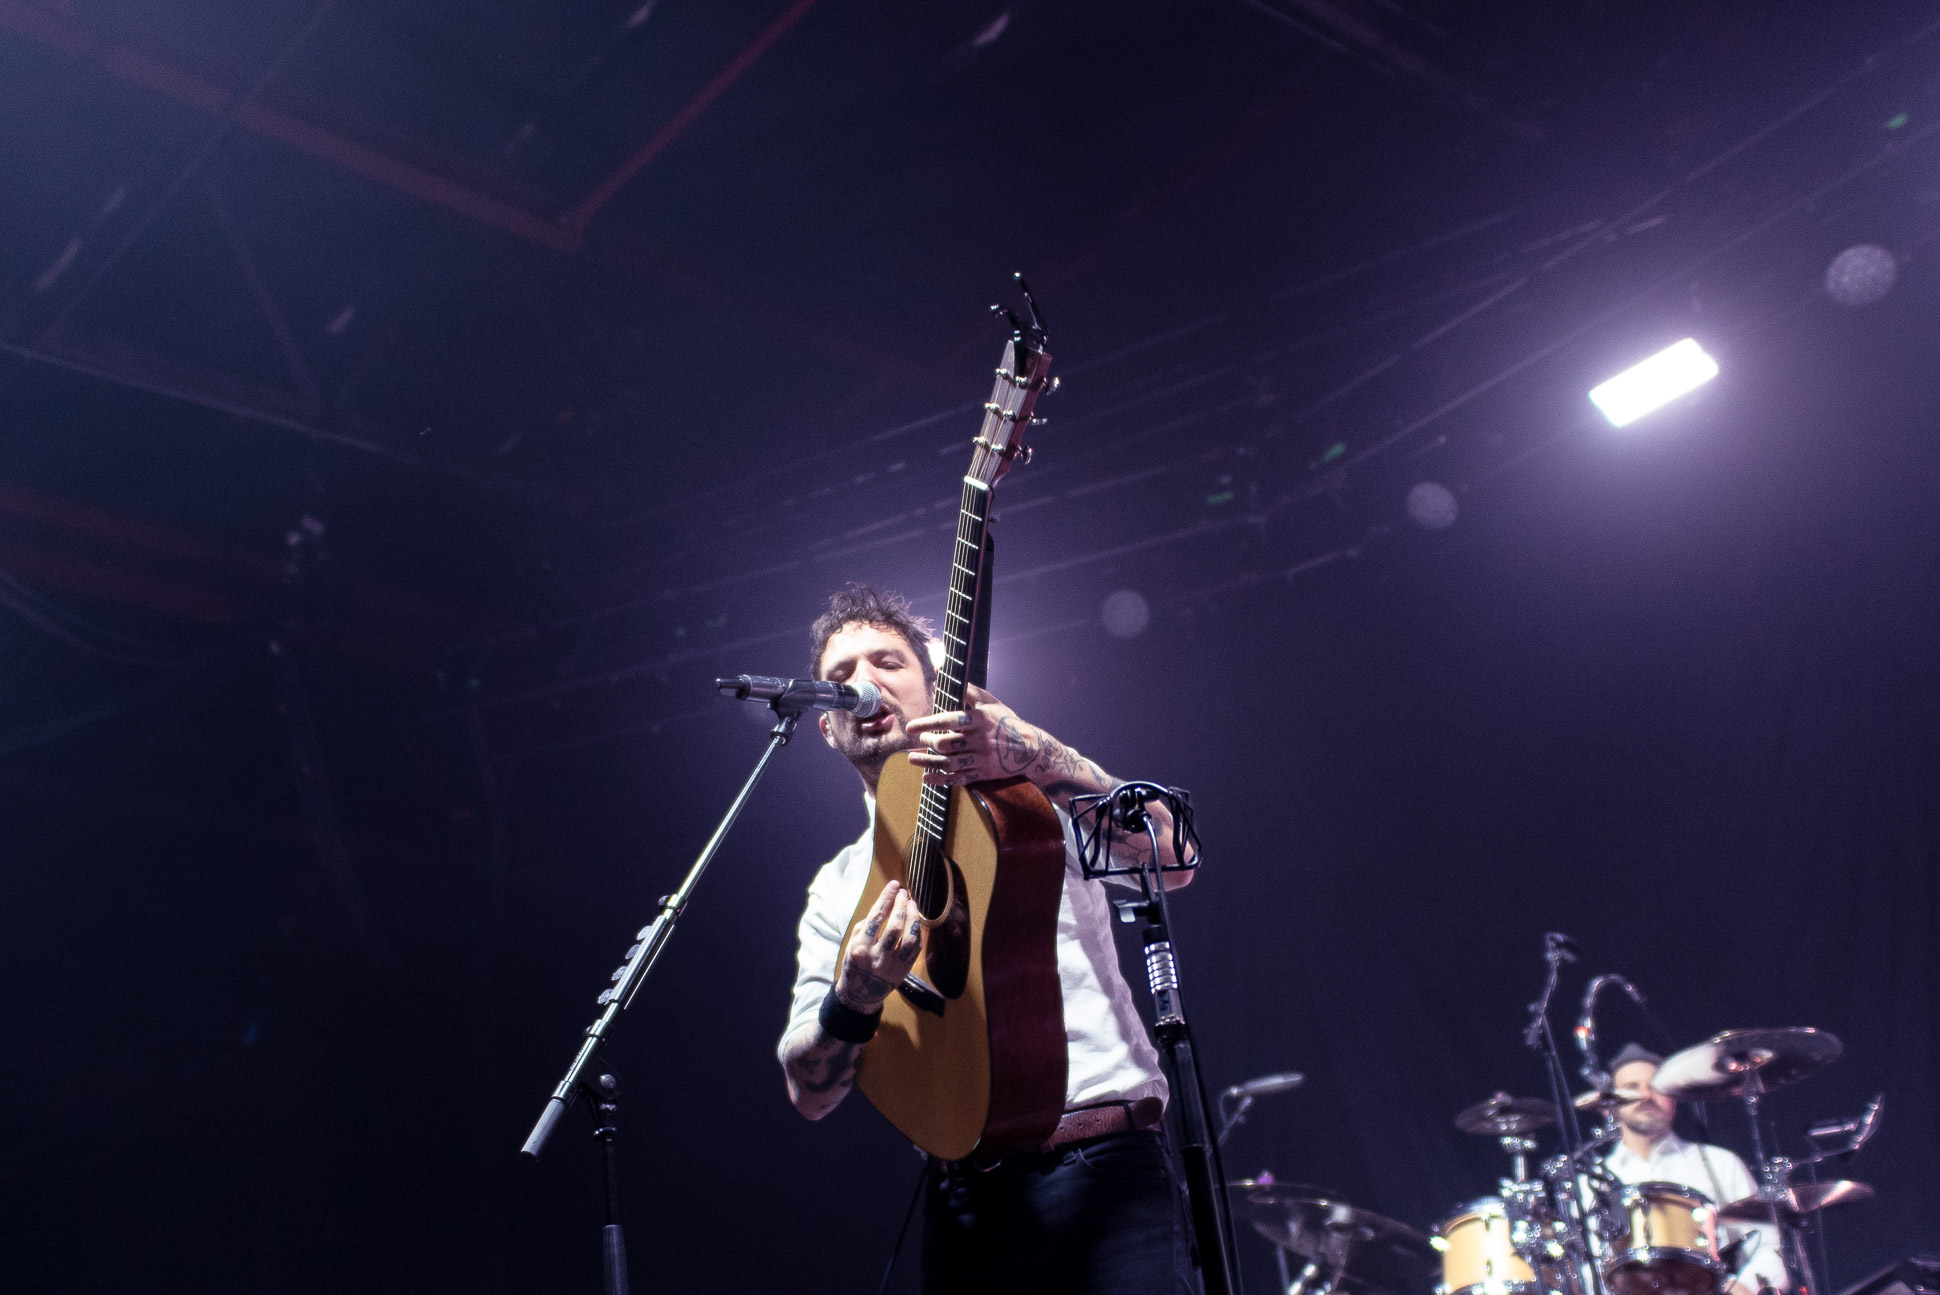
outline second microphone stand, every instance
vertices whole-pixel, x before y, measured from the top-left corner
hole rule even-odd
[[[1088,880],[1128,874],[1138,877],[1141,899],[1113,901],[1123,921],[1145,920],[1142,940],[1154,1012],[1154,1034],[1162,1049],[1181,1128],[1181,1152],[1193,1231],[1205,1295],[1240,1295],[1237,1254],[1219,1157],[1219,1149],[1182,999],[1178,961],[1172,941],[1163,872],[1190,870],[1198,865],[1198,843],[1187,793],[1150,783],[1131,782],[1105,793],[1072,797],[1072,817],[1083,871]],[[1150,860],[1130,869],[1113,863],[1111,849],[1114,832],[1143,833],[1151,848]],[[1173,817],[1173,866],[1163,867],[1157,828],[1145,806],[1150,802],[1164,803]]]

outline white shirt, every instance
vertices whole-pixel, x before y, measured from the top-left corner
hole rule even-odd
[[[1066,1110],[1109,1101],[1134,1101],[1149,1096],[1166,1099],[1169,1089],[1129,988],[1121,972],[1111,930],[1112,910],[1103,884],[1083,878],[1069,816],[1057,810],[1066,842],[1066,865],[1056,936],[1067,1043]],[[816,873],[798,929],[798,967],[789,1020],[777,1053],[785,1053],[789,1039],[799,1031],[818,1029],[818,1012],[833,983],[842,942],[869,873],[874,837],[874,800],[866,797],[871,819],[861,836]]]
[[[1640,1156],[1622,1143],[1604,1161],[1612,1174],[1626,1184],[1649,1182],[1674,1183],[1700,1191],[1720,1207],[1756,1194],[1756,1183],[1742,1160],[1732,1152],[1721,1147],[1684,1141],[1672,1132],[1655,1145],[1648,1157]],[[1779,1233],[1772,1225],[1719,1224],[1717,1237],[1722,1248],[1740,1237],[1747,1237],[1736,1275],[1749,1286],[1767,1285],[1789,1289]]]

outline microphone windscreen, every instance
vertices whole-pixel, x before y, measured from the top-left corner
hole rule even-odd
[[[857,703],[852,712],[857,719],[865,719],[873,716],[880,709],[881,697],[880,689],[872,683],[865,681],[853,685],[858,697]]]

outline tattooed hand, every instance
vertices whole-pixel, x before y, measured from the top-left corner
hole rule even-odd
[[[846,948],[835,984],[836,996],[851,1009],[866,1014],[877,1010],[911,970],[921,948],[922,929],[916,907],[901,883],[889,881],[868,914],[856,927]]]
[[[1047,750],[1064,748],[1042,730],[1020,719],[1011,709],[985,690],[971,685],[965,689],[965,709],[931,714],[909,722],[907,731],[917,744],[910,752],[910,762],[924,772],[926,783],[950,787],[1023,775],[1037,780],[1034,768]]]
[[[1072,796],[1112,791],[1118,783],[1102,768],[1044,730],[1019,718],[1015,712],[984,690],[971,685],[966,689],[964,710],[936,713],[908,722],[907,732],[918,744],[909,752],[910,763],[923,771],[926,784],[952,786],[1022,776],[1034,782],[1056,805],[1069,810]],[[1145,861],[1152,852],[1147,838],[1132,834],[1119,842],[1113,854],[1128,861]],[[1162,863],[1171,864],[1171,816],[1160,806],[1151,811],[1161,844]],[[1167,889],[1186,885],[1193,875],[1188,872],[1167,873]]]

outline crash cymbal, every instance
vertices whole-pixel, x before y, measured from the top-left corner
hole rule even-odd
[[[1496,1137],[1521,1135],[1556,1122],[1553,1104],[1536,1099],[1517,1098],[1498,1091],[1494,1096],[1459,1113],[1454,1122],[1457,1129],[1466,1133]]]
[[[1876,1194],[1869,1184],[1852,1180],[1837,1180],[1826,1182],[1797,1184],[1788,1191],[1787,1198],[1779,1203],[1779,1217],[1782,1222],[1795,1225],[1815,1211],[1870,1199]],[[1743,1223],[1770,1222],[1770,1206],[1755,1196],[1728,1205],[1715,1212],[1718,1222]]]
[[[1744,1095],[1755,1072],[1762,1092],[1767,1092],[1807,1077],[1835,1060],[1843,1050],[1839,1038],[1824,1031],[1803,1027],[1727,1031],[1669,1057],[1657,1071],[1651,1086],[1660,1093],[1682,1100],[1707,1101]]]
[[[1620,1088],[1612,1090],[1591,1090],[1578,1094],[1572,1101],[1576,1109],[1586,1111],[1613,1108],[1638,1099],[1645,1095],[1644,1091],[1627,1088]]]
[[[1244,1201],[1252,1226],[1273,1243],[1306,1260],[1320,1264],[1323,1273],[1340,1272],[1339,1287],[1356,1295],[1411,1295],[1433,1283],[1439,1273],[1439,1256],[1426,1235],[1401,1222],[1324,1197],[1301,1195],[1298,1186],[1274,1184],[1249,1190]]]

